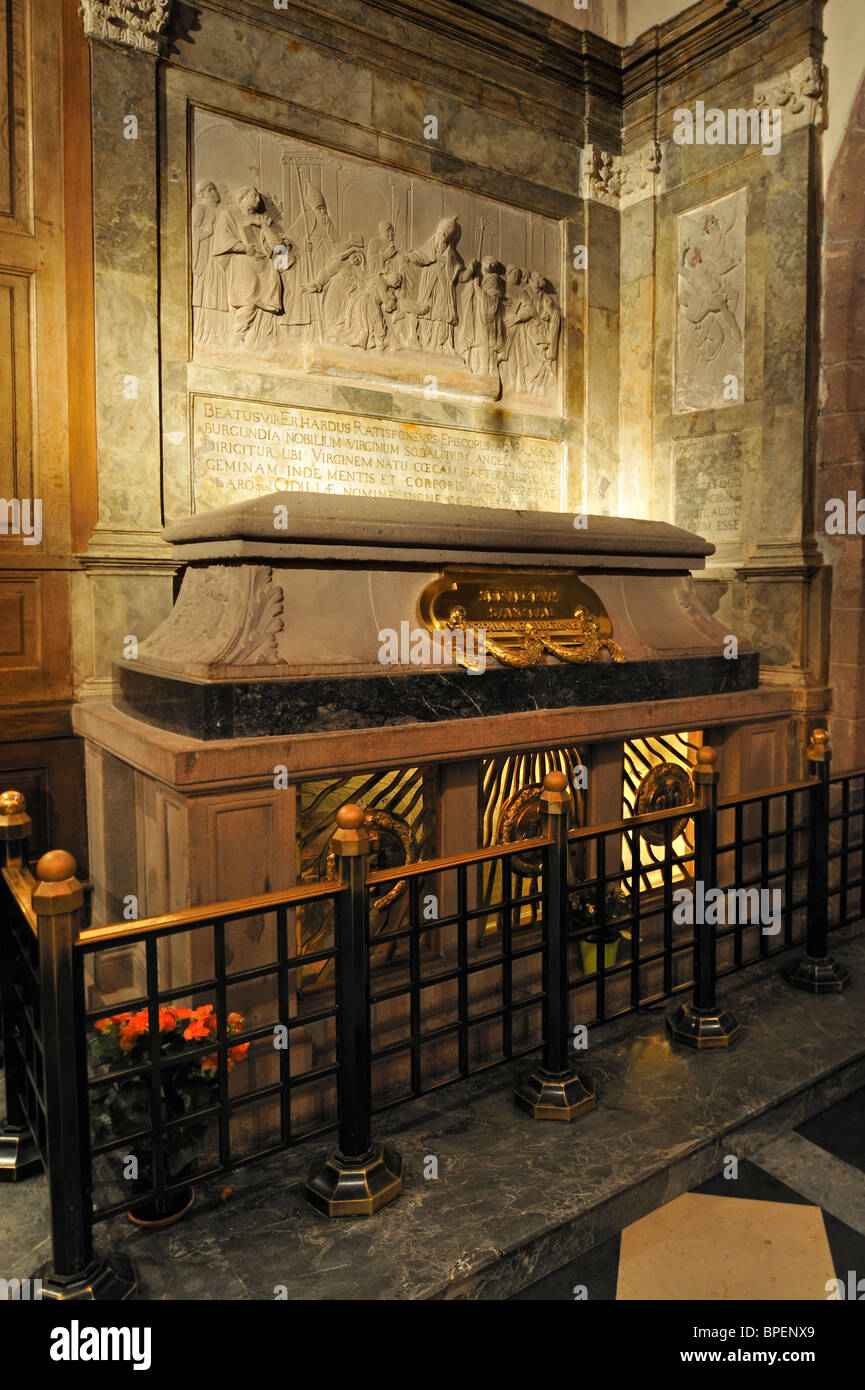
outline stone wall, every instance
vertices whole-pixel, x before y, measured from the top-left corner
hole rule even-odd
[[[865,177],[865,85],[863,81],[829,180],[825,216],[823,290],[822,378],[816,512],[818,520],[827,518],[826,502],[841,498],[846,505],[850,491],[860,500],[865,494],[865,205],[861,194]],[[835,768],[847,768],[865,764],[865,538],[856,534],[821,534],[822,551],[833,572],[830,681],[833,688],[832,740]]]
[[[99,520],[82,562],[88,578],[95,664],[82,693],[105,690],[126,636],[147,637],[171,604],[170,558],[158,534],[162,522],[237,498],[219,491],[213,410],[256,412],[269,441],[248,455],[250,488],[267,493],[298,439],[299,488],[310,459],[307,427],[333,455],[339,428],[351,432],[356,475],[362,474],[359,428],[391,442],[410,473],[409,437],[454,465],[476,500],[506,501],[483,481],[499,455],[513,505],[650,517],[696,528],[719,546],[707,592],[722,621],[754,640],[767,679],[799,686],[803,715],[825,706],[825,571],[813,538],[814,429],[817,141],[822,115],[821,0],[765,0],[723,15],[707,0],[626,48],[515,3],[405,0],[391,11],[357,0],[277,7],[264,1],[169,6],[166,25],[127,34],[115,19],[124,7],[95,0],[84,8],[92,61]],[[757,147],[676,144],[675,112],[696,106],[782,108],[782,146],[769,158]],[[446,218],[458,219],[463,237],[437,253],[431,274],[449,277],[457,314],[439,343],[430,303],[430,241]],[[237,232],[240,185],[250,185],[262,269],[253,290],[235,290],[235,269],[249,269]],[[369,262],[390,254],[377,223],[393,223],[400,272],[369,287]],[[464,278],[474,258],[472,323],[492,314],[492,335],[465,342]],[[530,370],[515,370],[514,324],[523,297]],[[727,304],[710,303],[712,274],[722,276]],[[250,422],[229,417],[217,448],[232,449],[230,430]],[[484,466],[470,475],[461,462],[473,450]],[[245,303],[255,322],[238,321]]]

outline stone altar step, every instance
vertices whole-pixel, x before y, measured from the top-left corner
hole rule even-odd
[[[503,1299],[562,1266],[609,1235],[716,1174],[729,1153],[748,1159],[792,1127],[865,1083],[865,936],[850,928],[833,939],[833,953],[851,969],[853,985],[841,995],[817,997],[791,991],[777,974],[784,955],[723,981],[722,998],[743,1024],[742,1041],[730,1053],[697,1053],[670,1046],[663,1027],[667,1004],[592,1031],[584,1069],[599,1082],[598,1108],[571,1125],[535,1123],[514,1106],[510,1094],[527,1063],[505,1066],[378,1117],[373,1130],[403,1154],[406,1190],[399,1200],[370,1220],[329,1222],[306,1205],[300,1190],[311,1162],[324,1148],[320,1141],[201,1185],[190,1217],[160,1235],[136,1231],[121,1217],[97,1229],[99,1242],[132,1255],[144,1299],[274,1299],[282,1285],[291,1300],[368,1299]],[[0,1238],[9,1266],[26,1275],[46,1254],[47,1210],[44,1178],[0,1191]],[[428,1155],[438,1159],[438,1178],[424,1178]]]

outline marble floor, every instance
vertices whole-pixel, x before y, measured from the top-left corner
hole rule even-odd
[[[551,1275],[511,1297],[515,1300],[552,1301],[583,1299],[606,1301],[821,1301],[847,1295],[850,1271],[865,1270],[865,1173],[843,1164],[826,1171],[822,1149],[791,1132],[758,1151],[754,1160],[728,1164],[714,1178],[643,1217]],[[776,1170],[788,1171],[792,1154],[810,1196],[778,1179]],[[861,1105],[865,1088],[856,1095]]]
[[[756,1229],[799,1272],[809,1259],[814,1271],[807,1296],[820,1297],[819,1283],[865,1266],[865,1160],[850,1136],[855,1124],[861,1146],[865,1064],[865,936],[849,931],[832,950],[850,969],[854,982],[843,994],[817,998],[790,989],[777,973],[784,956],[723,980],[722,997],[744,1026],[741,1041],[732,1051],[699,1053],[671,1045],[664,1029],[665,1003],[592,1031],[583,1069],[598,1082],[598,1107],[571,1125],[537,1123],[515,1107],[511,1095],[527,1064],[509,1064],[378,1117],[373,1131],[403,1155],[405,1182],[402,1198],[369,1220],[327,1221],[304,1202],[301,1184],[322,1147],[320,1140],[199,1185],[193,1209],[180,1223],[159,1233],[137,1230],[122,1216],[97,1226],[97,1244],[131,1256],[145,1300],[352,1300],[574,1298],[574,1286],[584,1285],[591,1299],[641,1299],[658,1274],[652,1245],[667,1252],[660,1265],[680,1263],[713,1299],[748,1279],[776,1278],[776,1297],[793,1297],[775,1262],[736,1256]],[[27,1278],[49,1255],[46,1185],[42,1176],[0,1187],[0,1248],[4,1277]],[[737,1223],[743,1241],[727,1238],[725,1262],[713,1271],[699,1240],[701,1229],[730,1230]],[[672,1275],[663,1297],[674,1299],[683,1277]],[[738,1177],[724,1177],[731,1156],[738,1161]],[[428,1178],[430,1155],[437,1157],[437,1177]]]

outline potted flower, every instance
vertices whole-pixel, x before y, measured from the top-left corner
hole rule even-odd
[[[209,1117],[194,1118],[194,1113],[213,1104],[218,1095],[218,1052],[186,1057],[191,1050],[216,1037],[218,1024],[212,1004],[193,1009],[179,1006],[160,1006],[158,1017],[160,1039],[162,1120],[169,1121],[192,1115],[188,1123],[163,1130],[162,1143],[166,1183],[173,1184],[190,1174],[207,1132]],[[102,1081],[91,1090],[91,1120],[96,1141],[134,1133],[151,1128],[151,1082],[146,1072]],[[103,1018],[94,1024],[93,1058],[111,1071],[139,1066],[147,1069],[150,1059],[149,1011],[144,1009]],[[183,1216],[194,1200],[193,1188],[187,1187],[161,1200],[138,1203],[128,1212],[131,1221],[143,1225],[167,1225]],[[134,1191],[152,1192],[154,1171],[149,1139],[137,1149],[133,1143],[123,1156],[125,1173]],[[227,1063],[229,1071],[247,1054],[250,1043],[241,1043],[229,1048]],[[238,1013],[228,1014],[227,1033],[232,1037],[243,1031],[244,1017]],[[127,1174],[126,1166],[131,1158],[135,1160]]]
[[[604,967],[607,971],[616,964],[620,939],[630,940],[630,932],[616,927],[615,922],[628,916],[630,912],[630,896],[618,885],[610,885],[605,894],[605,922],[603,928],[597,925],[596,891],[592,888],[577,889],[569,894],[569,923],[571,930],[580,933],[579,941],[583,970],[586,975],[594,974],[597,969],[598,946],[602,944],[604,949]]]

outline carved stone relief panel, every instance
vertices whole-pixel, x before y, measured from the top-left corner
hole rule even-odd
[[[440,389],[556,411],[560,401],[562,236],[558,222],[425,179],[330,151],[222,115],[194,111],[190,218],[191,288],[195,360],[265,358],[294,370],[366,379],[403,381],[426,388],[432,396]]]
[[[744,397],[745,379],[746,191],[742,189],[678,216],[675,411],[679,413],[737,405]]]

